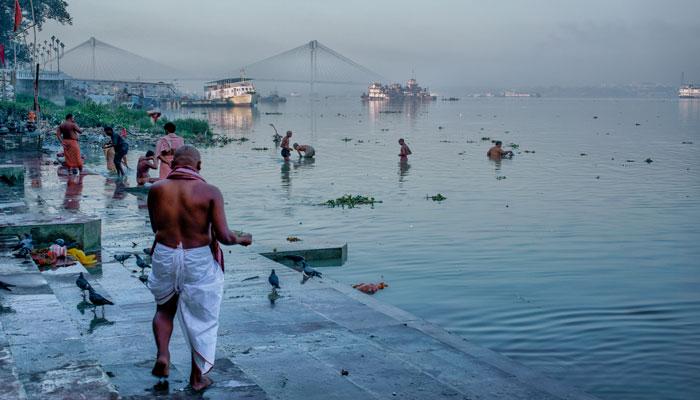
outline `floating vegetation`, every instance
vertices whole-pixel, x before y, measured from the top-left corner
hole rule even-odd
[[[282,112],[265,112],[265,115],[282,115]]]
[[[230,141],[233,142],[237,142],[241,143],[251,140],[246,137],[243,137],[239,138],[230,138]]]
[[[654,161],[650,158],[648,158],[644,161],[649,164],[653,162]]]
[[[353,140],[354,139],[346,137],[342,139],[341,140],[345,142],[349,142]]]
[[[357,140],[357,143],[364,143],[364,140]]]
[[[691,141],[685,141],[681,142],[681,144],[693,144],[693,142]]]
[[[626,159],[626,162],[631,163],[635,162],[635,160],[628,159],[627,161]]]
[[[259,151],[266,151],[270,149],[267,147],[253,147],[252,150]]]
[[[289,242],[298,242],[303,240],[298,237],[294,236],[289,236],[285,239]]]
[[[452,141],[448,140],[440,140],[441,143],[453,143]]]
[[[481,140],[484,141],[489,141],[492,139],[489,137],[482,137]]]
[[[586,156],[589,154],[585,153],[580,153],[580,156]]]
[[[509,146],[514,149],[518,149],[519,147],[519,145],[515,143],[510,143]]]
[[[379,130],[384,131],[389,131],[389,128],[382,128]]]
[[[381,110],[383,111],[379,111],[379,113],[386,114],[395,114],[402,113],[402,111],[400,110]]]
[[[470,144],[477,143],[475,141],[471,140],[466,140],[467,145],[468,144]]]
[[[383,201],[377,200],[373,197],[369,197],[358,195],[354,196],[347,194],[334,200],[329,200],[320,205],[326,205],[333,208],[338,207],[347,208],[353,208],[359,205],[363,205],[368,204],[372,206],[376,203],[381,203]]]
[[[506,176],[497,176],[496,179],[498,180],[502,180],[506,179]]]
[[[533,150],[524,150],[524,153],[533,153],[534,155],[535,151]]]
[[[437,194],[432,196],[426,195],[426,200],[429,199],[430,199],[433,201],[441,202],[447,199],[446,197],[439,193]]]

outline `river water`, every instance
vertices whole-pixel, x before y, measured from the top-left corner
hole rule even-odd
[[[390,286],[375,296],[435,323],[452,332],[605,399],[700,399],[700,157],[700,101],[669,99],[474,99],[418,105],[364,104],[355,98],[330,97],[311,102],[296,97],[278,106],[260,105],[257,110],[243,109],[175,110],[171,116],[197,116],[209,119],[217,132],[251,140],[203,150],[203,175],[224,192],[230,226],[252,232],[257,239],[283,240],[291,234],[304,239],[330,239],[349,243],[349,260],[341,267],[323,269],[326,276],[347,283],[384,281]],[[137,227],[147,236],[143,199],[115,195],[106,202],[86,188],[82,206],[107,208],[109,216],[127,209]],[[287,165],[273,147],[271,122],[282,132],[293,129],[293,140],[316,147],[315,162],[300,161],[295,154]],[[334,210],[317,204],[345,194],[363,194],[384,201],[376,206]],[[518,145],[514,159],[492,162],[484,156],[491,143],[484,137]],[[399,163],[397,139],[404,137],[414,153],[406,164]],[[100,177],[85,177],[99,193],[111,195],[112,188]],[[425,198],[439,192],[448,199],[439,203]],[[108,232],[125,222],[104,221]],[[54,205],[62,207],[73,203],[61,199]],[[139,150],[133,149],[130,155],[133,166]]]

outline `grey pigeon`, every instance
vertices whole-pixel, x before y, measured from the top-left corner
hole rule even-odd
[[[1,281],[0,282],[0,288],[5,290],[8,291],[13,291],[9,288],[11,287],[15,287],[16,285],[11,284]]]
[[[279,282],[279,278],[276,274],[274,269],[272,269],[271,273],[268,279],[268,281],[274,289],[280,289]]]
[[[82,272],[81,272],[76,280],[76,285],[80,288],[84,295],[84,291],[88,290],[88,291],[92,289],[91,285],[89,283],[85,278]]]
[[[125,261],[131,257],[131,254],[127,253],[123,253],[119,254],[115,254],[114,256],[114,259],[119,262],[123,265]]]
[[[150,256],[151,254],[151,249],[149,248],[145,248],[141,250],[143,251],[143,253]]]
[[[151,266],[147,263],[137,254],[135,254],[136,259],[136,263],[139,268],[141,268],[143,274],[143,270],[146,268],[150,268]]]
[[[101,295],[95,292],[92,286],[89,290],[89,300],[95,307],[100,306],[102,306],[104,312],[104,306],[107,305],[114,305],[114,303],[109,300],[105,298]]]
[[[308,277],[317,277],[321,278],[322,274],[310,266],[304,261],[302,261],[303,265],[303,274]]]

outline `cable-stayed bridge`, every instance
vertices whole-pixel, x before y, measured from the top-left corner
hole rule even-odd
[[[242,73],[247,77],[259,81],[309,83],[313,89],[313,84],[363,84],[382,79],[381,75],[339,53],[315,40],[305,44],[250,64],[243,66],[229,77],[235,77]],[[109,44],[92,37],[86,41],[66,51],[60,56],[60,67],[62,71],[76,79],[107,81],[137,81],[210,80],[228,77],[224,76],[196,76]],[[48,60],[47,65],[55,60]]]
[[[339,53],[315,40],[308,43],[242,67],[246,75],[258,81],[287,82],[308,83],[312,85],[316,83],[329,84],[367,84],[373,81],[382,79],[381,75]]]

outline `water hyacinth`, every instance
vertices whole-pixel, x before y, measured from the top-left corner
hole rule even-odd
[[[353,208],[359,205],[368,204],[372,206],[376,203],[381,203],[383,201],[377,200],[373,197],[369,197],[358,195],[353,196],[348,194],[344,195],[344,196],[334,199],[329,200],[321,205],[326,205],[332,208],[339,207],[346,208],[344,207]]]

